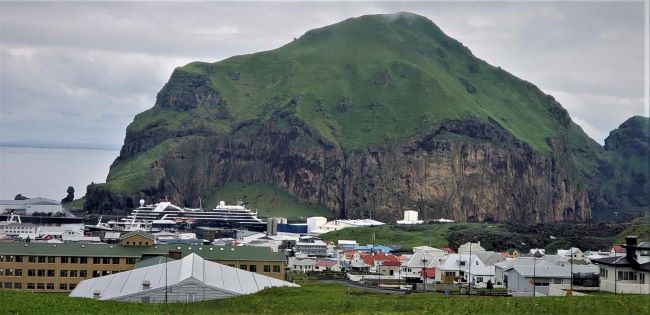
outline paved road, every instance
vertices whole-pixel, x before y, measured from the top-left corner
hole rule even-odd
[[[404,295],[408,292],[404,291],[400,291],[395,289],[391,289],[375,287],[368,286],[357,283],[352,281],[344,280],[321,280],[318,282],[325,283],[329,283],[342,284],[353,288],[360,289],[371,292],[378,293],[398,295]]]

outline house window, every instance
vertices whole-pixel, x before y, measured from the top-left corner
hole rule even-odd
[[[79,276],[83,278],[86,278],[87,276],[87,270],[80,270],[79,272]]]
[[[14,289],[22,289],[22,284],[23,283],[18,282],[14,283]]]
[[[38,277],[44,277],[45,275],[45,270],[43,269],[39,269],[37,273]]]
[[[23,262],[23,256],[16,256],[16,262]]]
[[[46,257],[44,256],[38,256],[38,263],[45,263],[46,261]]]
[[[240,265],[240,269],[245,270],[247,270],[247,265]]]
[[[136,259],[131,257],[127,258],[126,259],[126,264],[134,264],[136,263]]]
[[[28,275],[29,277],[33,277],[36,276],[36,271],[33,269],[28,269]]]
[[[626,271],[618,271],[618,280],[633,280],[631,281],[637,280],[637,276],[636,272]]]
[[[69,263],[69,257],[64,256],[59,259],[61,259],[61,263],[65,263],[65,264]]]
[[[258,271],[257,270],[256,268],[257,266],[255,265],[250,265],[249,267],[249,271],[254,272]]]
[[[128,241],[126,241],[126,245],[130,245],[130,242]]]
[[[93,257],[93,264],[99,264],[101,263],[101,259],[98,257]]]
[[[108,270],[104,270],[103,272],[102,270],[102,276],[110,275],[111,273],[112,272]]]
[[[554,278],[554,284],[560,284],[562,283],[562,279],[558,278]]]
[[[67,284],[65,283],[61,283],[60,286],[60,290],[67,290]]]
[[[112,264],[119,264],[120,260],[120,258],[118,257],[113,257],[112,260]]]
[[[60,270],[60,277],[68,277],[68,270]]]
[[[142,244],[141,240],[138,245],[142,245]]]
[[[6,269],[5,272],[5,276],[12,276],[13,274],[13,270],[11,269]]]
[[[87,264],[88,262],[88,258],[86,257],[80,257],[80,263],[83,264]]]
[[[53,290],[54,288],[54,283],[47,283],[47,289],[49,290]]]
[[[97,270],[93,270],[92,275],[93,279],[94,278],[101,276],[100,271]]]
[[[28,262],[33,263],[37,262],[36,261],[36,256],[28,256]]]
[[[14,273],[15,276],[17,277],[21,277],[22,275],[22,269],[16,269]]]
[[[186,302],[194,302],[195,300],[195,293],[187,293],[186,298]]]
[[[55,277],[55,270],[47,270],[47,277]]]
[[[5,282],[4,284],[4,288],[7,289],[11,289],[12,287],[12,283],[10,282]]]
[[[478,283],[482,283],[483,281],[483,277],[476,277],[476,282]]]
[[[78,271],[76,270],[70,270],[69,273],[69,277],[78,277]]]
[[[641,273],[643,272],[639,273],[639,280],[641,284],[645,283],[645,273]]]
[[[69,284],[69,290],[74,290],[76,288],[76,284],[72,283],[73,284]]]
[[[35,284],[33,283],[28,283],[27,285],[27,289],[35,289]]]
[[[37,283],[36,288],[40,290],[43,290],[45,287],[44,283]]]
[[[278,265],[274,265],[273,268],[273,272],[280,272],[280,266]]]
[[[263,270],[265,272],[271,272],[271,266],[269,265],[264,265]]]
[[[57,258],[53,256],[49,256],[47,257],[48,263],[53,263],[51,264],[55,263],[55,258]]]
[[[71,257],[70,260],[71,260],[70,263],[75,264],[77,264],[79,261],[79,257]]]
[[[110,264],[110,257],[105,257],[102,259],[102,263],[105,264]]]

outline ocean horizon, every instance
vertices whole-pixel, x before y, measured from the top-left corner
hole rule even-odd
[[[19,193],[28,197],[42,197],[59,200],[65,197],[68,186],[74,186],[76,199],[85,195],[87,185],[92,182],[99,183],[105,182],[110,165],[119,154],[119,149],[93,148],[51,147],[5,144],[0,146],[0,199],[12,199]]]

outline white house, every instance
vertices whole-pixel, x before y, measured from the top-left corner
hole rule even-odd
[[[239,269],[206,260],[195,254],[190,254],[179,260],[144,267],[96,278],[81,281],[69,296],[99,299],[147,303],[170,303],[202,301],[255,293],[266,288],[283,286],[290,287],[298,287],[297,285],[260,274]]]
[[[451,254],[440,259],[437,265],[433,265],[436,269],[435,278],[436,282],[449,283],[455,283],[459,279],[463,282],[470,282],[474,284],[478,287],[485,287],[488,280],[495,284],[495,265],[486,265],[477,254],[472,253],[472,255],[466,254]]]
[[[563,250],[557,250],[557,255],[567,257],[575,261],[587,261],[586,257],[585,257],[583,252],[578,248],[574,247],[569,248],[571,249]]]
[[[288,266],[291,270],[304,273],[314,271],[317,261],[314,259],[308,258],[302,259],[295,257],[290,257],[288,262]]]
[[[627,236],[626,242],[623,246],[626,250],[625,256],[616,256],[598,259],[594,259],[592,262],[600,266],[600,290],[609,292],[622,293],[650,294],[650,242],[642,242],[638,244],[636,236]]]
[[[516,265],[512,268],[506,271],[507,288],[509,293],[514,296],[532,296],[534,291],[536,295],[566,295],[565,291],[571,287],[571,283],[572,277],[571,272],[582,275],[584,279],[588,274],[597,277],[599,271],[597,266],[593,265],[579,265],[549,266],[544,264],[544,259],[537,262],[544,265],[533,264],[529,265]],[[583,291],[588,286],[582,286]],[[598,282],[595,282],[596,287]]]
[[[459,246],[458,251],[458,253],[464,254],[465,253],[470,253],[470,251],[473,253],[482,252],[487,251],[480,245],[480,241],[476,243],[468,242]]]

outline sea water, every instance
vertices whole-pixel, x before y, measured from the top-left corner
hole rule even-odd
[[[105,182],[110,165],[119,154],[119,150],[67,149],[0,146],[0,199],[12,199],[19,193],[28,197],[42,197],[60,200],[67,195],[66,191],[68,186],[74,186],[76,199],[86,194],[86,186],[92,182],[99,183]]]

